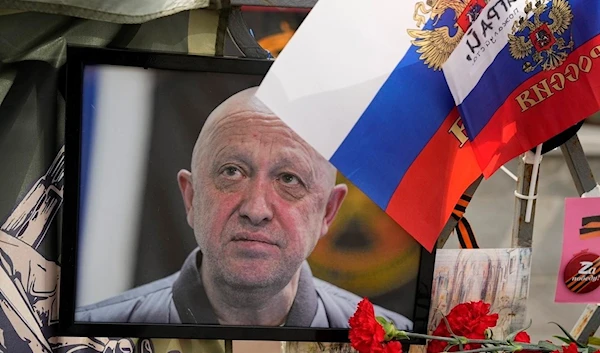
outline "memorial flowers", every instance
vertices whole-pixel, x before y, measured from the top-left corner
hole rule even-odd
[[[352,347],[360,353],[402,353],[401,341],[412,339],[425,339],[427,343],[427,353],[454,352],[470,353],[487,352],[510,352],[533,353],[537,352],[554,353],[592,353],[599,350],[593,346],[600,343],[598,338],[592,336],[586,345],[576,341],[565,329],[558,325],[566,337],[557,336],[564,344],[560,346],[548,341],[541,341],[536,344],[532,344],[529,334],[523,329],[513,333],[501,340],[492,338],[490,329],[496,326],[498,318],[498,313],[490,313],[490,305],[482,301],[462,303],[454,307],[443,319],[431,335],[408,332],[396,329],[393,324],[380,317],[375,317],[373,304],[365,297],[358,305],[356,312],[349,320],[349,337]]]

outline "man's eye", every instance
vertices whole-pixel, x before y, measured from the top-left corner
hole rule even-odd
[[[238,179],[242,177],[243,176],[242,173],[239,168],[233,166],[229,166],[224,168],[221,174],[228,178],[233,179]]]
[[[296,185],[300,184],[300,180],[294,175],[285,173],[286,174],[282,174],[279,179],[281,180],[281,182],[287,185]]]

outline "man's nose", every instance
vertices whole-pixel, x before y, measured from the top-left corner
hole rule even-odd
[[[248,185],[245,195],[239,210],[240,216],[248,220],[252,225],[257,226],[263,225],[271,220],[273,216],[272,206],[269,201],[270,185],[269,181],[257,181]]]

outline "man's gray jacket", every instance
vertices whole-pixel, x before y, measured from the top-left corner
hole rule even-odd
[[[116,297],[88,306],[77,308],[74,321],[93,322],[172,324],[219,324],[203,288],[197,263],[201,263],[201,253],[196,249],[189,255],[180,271],[170,276],[130,290]],[[314,277],[306,261],[301,270],[297,294],[288,315],[285,326],[292,327],[348,328],[348,320],[354,313],[361,297]],[[412,322],[402,315],[375,305],[375,314],[386,318],[394,323],[398,329],[412,330]]]

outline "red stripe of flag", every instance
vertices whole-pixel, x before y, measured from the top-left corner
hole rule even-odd
[[[414,236],[427,250],[432,251],[441,232],[461,196],[470,185],[481,175],[481,171],[469,142],[467,141],[460,148],[461,142],[453,133],[449,132],[454,125],[454,130],[462,128],[456,107],[449,115],[409,168],[391,198],[387,208],[386,213],[399,223],[410,234]],[[436,195],[436,197],[423,197],[424,192],[430,195]]]

